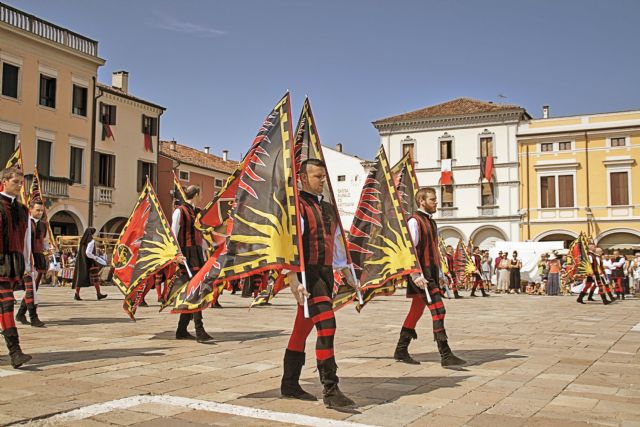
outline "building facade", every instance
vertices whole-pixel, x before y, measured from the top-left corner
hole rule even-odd
[[[209,153],[209,148],[205,146],[205,152],[185,145],[179,144],[175,141],[161,141],[159,148],[158,169],[157,167],[158,180],[157,190],[160,203],[166,215],[170,216],[173,210],[173,175],[174,171],[184,189],[190,185],[198,185],[201,189],[201,201],[198,207],[202,208],[209,202],[225,183],[228,176],[234,172],[238,163],[227,159],[228,152],[225,150],[222,157],[217,156]]]
[[[327,167],[328,174],[331,182],[338,210],[344,230],[349,231],[354,216],[359,202],[360,194],[366,178],[369,172],[370,161],[363,160],[355,156],[342,152],[342,144],[338,144],[334,149],[326,146],[322,146],[323,153]]]
[[[129,74],[125,71],[117,71],[112,74],[112,85],[98,83],[96,90],[95,148],[92,154],[92,167],[93,173],[90,179],[93,200],[92,213],[94,227],[103,235],[117,236],[125,224],[147,179],[156,187],[157,177],[159,149],[160,117],[166,108],[134,96],[129,91]]]
[[[571,241],[582,231],[593,237],[598,244],[604,248],[640,244],[640,165],[640,111],[631,111],[549,118],[547,109],[544,114],[547,118],[529,120],[520,124],[518,131],[519,156],[522,167],[520,171],[520,192],[521,208],[525,215],[520,227],[522,240],[542,241],[555,240]]]
[[[21,144],[27,185],[31,183],[35,165],[40,173],[43,196],[48,200],[48,212],[53,231],[57,234],[78,234],[89,224],[90,187],[89,183],[92,124],[94,113],[92,100],[98,68],[106,62],[98,56],[98,42],[0,3],[0,164],[4,165],[19,142]]]
[[[524,109],[515,105],[498,104],[466,98],[459,98],[451,101],[372,122],[380,134],[381,142],[387,153],[391,164],[397,163],[408,150],[413,154],[419,186],[436,187],[439,205],[437,216],[440,233],[446,243],[455,245],[460,238],[466,242],[470,239],[481,248],[490,248],[498,241],[518,241],[520,236],[519,229],[520,221],[518,191],[518,156],[516,134],[519,121],[530,118]],[[450,172],[452,176],[451,183],[443,185],[441,178]],[[490,179],[483,178],[489,162]]]

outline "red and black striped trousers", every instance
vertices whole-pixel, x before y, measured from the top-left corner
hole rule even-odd
[[[17,281],[14,279],[0,278],[0,328],[5,335],[6,336],[12,335],[11,330],[16,328],[14,316],[14,308],[15,302],[13,290],[14,286]],[[9,334],[5,333],[9,331]]]
[[[304,318],[304,306],[298,306],[293,328],[287,348],[292,351],[301,352],[305,351],[306,340],[314,326],[317,330],[316,349],[316,361],[323,361],[334,357],[334,337],[336,329],[336,323],[331,295],[333,284],[333,270],[331,266],[325,267],[306,266],[307,289],[309,293],[308,303],[310,318]]]
[[[430,309],[433,325],[433,333],[435,341],[446,341],[447,337],[444,322],[446,311],[442,298],[442,292],[438,287],[429,289],[431,297],[432,303],[428,304],[425,293],[413,295],[411,306],[403,325],[403,327],[410,329],[415,329],[418,322],[422,316],[426,307]]]

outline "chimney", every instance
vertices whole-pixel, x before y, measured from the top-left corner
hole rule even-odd
[[[170,147],[171,151],[176,151],[176,146],[177,144],[175,140],[171,140],[173,141],[170,141]]]
[[[549,107],[548,105],[544,105],[543,108],[543,119],[545,119],[549,118]]]
[[[112,73],[112,86],[123,91],[123,92],[128,93],[128,79],[129,73],[126,71],[116,71]]]
[[[343,149],[342,143],[338,143],[337,145],[336,143],[335,150],[342,153]]]
[[[228,150],[223,150],[223,161],[228,161]]]
[[[210,147],[209,146],[205,146],[204,148],[204,152],[207,154],[209,154]]]

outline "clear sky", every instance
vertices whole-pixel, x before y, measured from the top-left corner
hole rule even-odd
[[[110,84],[112,70],[130,71],[130,93],[168,108],[161,121],[161,137],[199,148],[209,145],[216,155],[226,148],[234,160],[247,150],[263,119],[287,88],[291,91],[296,121],[305,95],[309,94],[322,143],[329,146],[342,142],[346,152],[372,159],[380,141],[371,121],[464,96],[489,101],[518,104],[538,118],[543,104],[550,104],[551,116],[636,109],[640,109],[640,31],[637,23],[640,16],[640,0],[545,0],[525,1],[503,0],[414,0],[273,0],[269,1],[123,0],[3,0],[12,6],[99,41],[99,55],[108,61],[99,71],[99,81]]]

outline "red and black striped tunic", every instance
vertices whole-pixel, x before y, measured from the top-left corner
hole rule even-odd
[[[332,266],[334,254],[334,244],[338,221],[335,215],[335,210],[331,204],[320,200],[314,195],[307,192],[301,191],[299,198],[300,213],[304,223],[304,231],[302,237],[304,262],[306,266]]]

